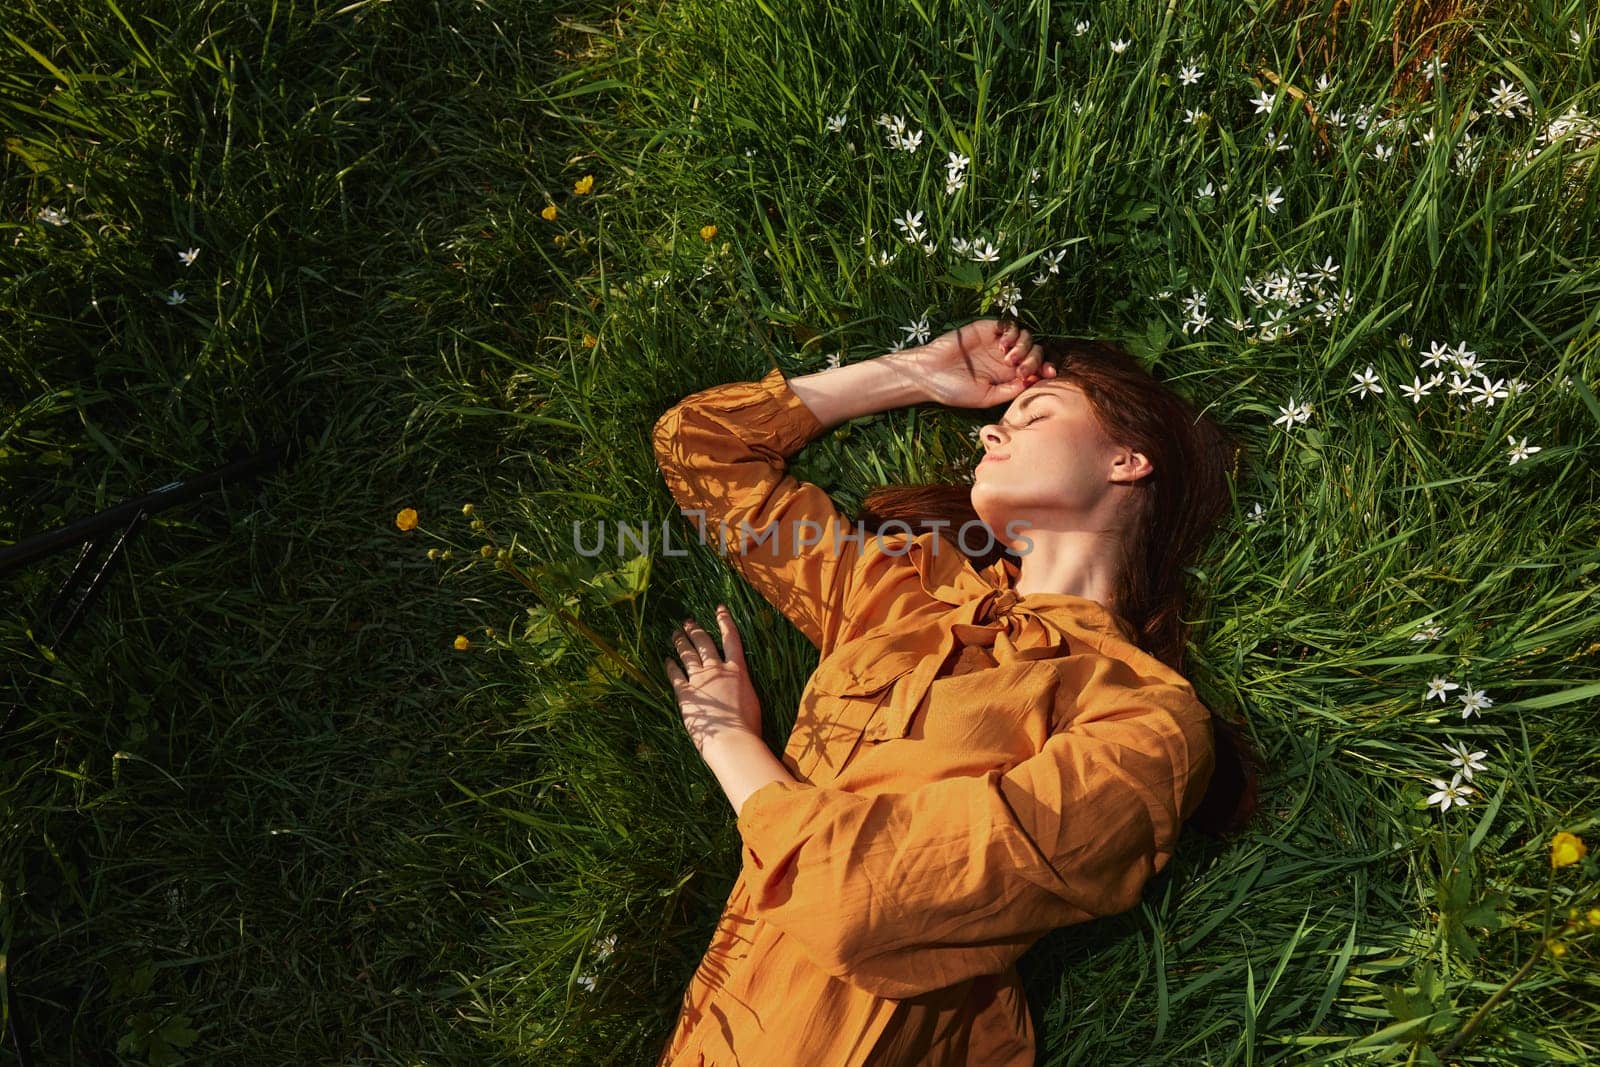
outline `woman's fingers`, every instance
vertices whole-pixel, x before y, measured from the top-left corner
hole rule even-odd
[[[693,618],[685,620],[683,625],[684,630],[692,641],[702,664],[712,664],[720,661],[721,657],[712,638]]]
[[[693,668],[701,665],[702,657],[699,649],[690,641],[682,626],[672,634],[673,645],[685,667]]]
[[[729,663],[744,666],[744,652],[742,646],[742,640],[736,628],[730,611],[725,606],[718,604],[718,615],[726,658]]]

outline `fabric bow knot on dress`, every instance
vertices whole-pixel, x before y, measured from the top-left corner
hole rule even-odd
[[[870,696],[905,678],[895,689],[888,706],[865,731],[868,739],[904,736],[936,680],[943,676],[1097,649],[1108,634],[1131,640],[1126,622],[1094,600],[1061,593],[1020,594],[1013,588],[1018,566],[1006,557],[978,572],[950,542],[926,536],[911,541],[906,549],[927,594],[944,607],[942,611],[923,620],[900,618],[840,645],[827,660],[828,675],[843,682],[824,683],[838,696]],[[952,657],[957,657],[957,667],[947,670]],[[1050,610],[1070,605],[1071,611]],[[1099,631],[1087,629],[1081,618]]]

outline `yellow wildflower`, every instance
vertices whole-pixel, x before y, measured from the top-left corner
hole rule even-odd
[[[470,646],[470,640],[464,635],[459,635],[455,638],[454,645],[455,650],[467,650]]]
[[[565,247],[567,240],[565,235],[557,234],[552,240],[554,245],[558,247]]]
[[[714,224],[708,224],[700,229],[700,235],[702,239],[708,242],[714,239],[718,231]]]
[[[1600,908],[1592,908],[1587,912],[1586,919],[1589,925],[1596,927],[1600,927]]]
[[[1562,831],[1555,834],[1551,843],[1551,863],[1553,867],[1558,868],[1576,863],[1583,859],[1587,851],[1585,843],[1577,836],[1569,832]]]
[[[487,559],[494,555],[494,548],[490,545],[486,544],[480,547],[480,556]]]
[[[473,504],[469,502],[470,503],[464,503],[462,507],[462,514],[466,516],[471,516],[474,512],[475,509]]]
[[[546,206],[540,213],[546,221],[553,221],[557,218],[558,210],[554,204]]]
[[[410,531],[418,525],[418,512],[412,508],[405,508],[398,513],[395,520],[396,526],[402,531]]]
[[[1566,946],[1559,940],[1552,938],[1546,941],[1548,951],[1551,956],[1558,958],[1565,955],[1566,951]]]
[[[437,548],[430,548],[427,554],[427,558],[431,560],[438,560],[441,551]]]
[[[574,193],[577,195],[585,195],[591,192],[593,187],[594,179],[592,175],[585,175],[574,184]]]
[[[593,348],[597,343],[597,338],[588,332],[584,332],[581,344],[586,348]]]

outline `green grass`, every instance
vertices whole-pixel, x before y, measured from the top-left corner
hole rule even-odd
[[[1193,581],[1208,595],[1189,671],[1208,704],[1249,722],[1271,765],[1258,826],[1223,845],[1192,835],[1134,912],[1050,935],[1022,960],[1046,1063],[1427,1062],[1539,945],[1549,884],[1555,924],[1597,900],[1595,857],[1549,874],[1553,832],[1596,832],[1600,369],[1595,142],[1536,140],[1569,107],[1595,112],[1600,35],[1576,2],[1458,13],[1439,35],[1391,29],[1411,5],[1342,5],[1336,46],[1316,36],[1327,15],[1207,0],[1183,5],[788,5],[692,2],[620,11],[507,4],[1,2],[0,545],[23,539],[294,434],[304,453],[271,477],[153,517],[78,634],[54,650],[34,619],[75,555],[64,551],[5,578],[0,640],[7,697],[30,694],[0,747],[0,991],[36,1032],[39,1063],[646,1063],[659,1051],[737,869],[733,813],[689,744],[658,668],[671,621],[727,601],[740,619],[775,744],[784,737],[816,653],[714,554],[578,557],[571,524],[679,522],[648,451],[648,427],[671,402],[705,385],[880,355],[925,315],[934,334],[998,310],[995,289],[1013,282],[1035,332],[1118,339],[1251,446],[1236,511]],[[1539,961],[1472,1035],[1467,1062],[1582,1062],[1600,1040],[1593,931]],[[950,478],[971,464],[974,414],[921,408],[860,420],[817,443],[794,468],[852,506],[876,482]],[[1341,313],[1264,341],[1224,322],[1256,311],[1241,286],[1333,258],[1350,299]],[[1432,341],[1468,344],[1491,377],[1528,385],[1491,405],[1402,396]],[[1304,108],[1253,113],[1265,70],[1347,119],[1321,153]],[[1446,740],[1489,753],[1465,807],[1429,807]],[[1349,119],[1363,106],[1418,121],[1385,162]],[[1529,94],[1531,114],[1496,118],[1483,103],[1502,77]],[[920,209],[937,254],[905,247],[891,219]],[[887,148],[881,113],[926,132],[914,154]],[[1002,243],[999,262],[978,264],[949,251],[954,237]],[[1442,93],[1418,75],[1421,56],[1448,40]],[[972,157],[966,189],[944,195],[948,151]],[[1183,329],[1190,290],[1208,293],[1209,326]],[[1449,708],[1421,697],[1434,675],[1462,683]],[[1453,702],[1470,684],[1495,703],[1464,721]],[[1451,164],[1463,128],[1483,147],[1475,170]],[[1387,391],[1366,398],[1347,390],[1369,364]],[[1307,423],[1273,425],[1291,399],[1313,406]],[[1066,250],[1042,285],[1029,255]],[[1542,450],[1511,465],[1507,435]],[[509,551],[508,570],[477,554],[487,542]],[[1276,213],[1251,202],[1281,186]]]

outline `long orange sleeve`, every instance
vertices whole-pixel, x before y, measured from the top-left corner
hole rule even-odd
[[[1125,663],[1087,654],[1040,662],[1039,670],[1056,670],[1071,721],[1048,738],[1040,752],[1007,770],[935,781],[908,792],[869,795],[800,783],[773,781],[749,796],[738,816],[752,913],[792,936],[820,969],[883,998],[907,998],[1010,967],[1039,937],[1056,928],[1126,911],[1137,903],[1145,882],[1169,862],[1183,821],[1198,803],[1213,769],[1209,714],[1190,689],[1163,681],[1144,685]]]
[[[789,388],[780,370],[774,368],[758,381],[726,383],[689,395],[660,416],[653,429],[653,448],[668,489],[707,542],[717,541],[738,571],[826,656],[838,637],[851,574],[863,551],[858,529],[822,488],[787,474],[787,459],[827,429]]]

